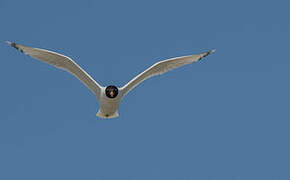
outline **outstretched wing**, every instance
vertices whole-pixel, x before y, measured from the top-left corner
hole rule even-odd
[[[77,64],[70,58],[61,54],[54,52],[42,49],[37,48],[33,48],[7,41],[7,43],[21,52],[25,54],[41,61],[47,63],[56,67],[67,71],[74,75],[77,78],[84,84],[96,95],[98,99],[100,98],[101,86],[86,72]]]
[[[199,61],[200,60],[204,57],[216,51],[214,50],[212,50],[207,52],[195,55],[184,56],[182,57],[177,57],[161,61],[156,63],[134,78],[129,82],[121,88],[123,95],[125,95],[131,90],[139,84],[145,80],[153,76],[157,75],[162,74],[168,71],[182,66],[188,64]]]

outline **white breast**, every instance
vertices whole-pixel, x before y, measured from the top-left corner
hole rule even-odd
[[[101,95],[100,102],[100,107],[98,113],[95,115],[102,118],[114,118],[119,116],[118,111],[117,111],[119,107],[121,99],[121,95],[120,94],[115,98],[108,98],[105,94],[105,92],[103,88]]]

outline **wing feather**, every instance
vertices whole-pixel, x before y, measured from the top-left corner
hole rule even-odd
[[[153,76],[159,75],[169,71],[170,70],[180,67],[184,65],[199,61],[200,60],[210,54],[216,51],[214,50],[212,50],[207,52],[195,55],[191,55],[187,56],[177,57],[161,61],[156,63],[147,69],[143,72],[138,75],[121,88],[123,95],[125,95],[131,90],[139,84],[145,80]]]
[[[84,84],[96,95],[98,99],[100,98],[101,86],[85,71],[76,63],[70,58],[64,55],[54,52],[42,49],[29,47],[11,42],[7,41],[7,43],[21,52],[25,54],[48,64],[52,65],[56,67],[64,70],[72,74],[77,78]]]

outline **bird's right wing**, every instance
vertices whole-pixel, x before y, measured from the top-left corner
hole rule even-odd
[[[41,61],[47,63],[56,67],[67,71],[74,75],[77,78],[91,90],[97,97],[98,100],[100,97],[101,90],[101,86],[86,72],[77,64],[70,58],[61,54],[54,52],[42,49],[37,48],[33,48],[7,41],[7,43],[21,52],[25,54]]]
[[[131,90],[136,86],[145,80],[153,76],[157,75],[162,74],[168,71],[182,66],[188,64],[201,60],[204,57],[216,51],[214,50],[212,50],[207,52],[199,54],[186,56],[178,57],[173,58],[161,61],[156,63],[147,69],[143,72],[138,75],[121,88],[121,90],[124,97],[130,90]]]

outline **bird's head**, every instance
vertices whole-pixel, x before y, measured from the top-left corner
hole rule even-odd
[[[105,90],[106,96],[109,98],[113,98],[117,97],[118,93],[118,88],[116,86],[110,85],[111,86],[107,86]]]

